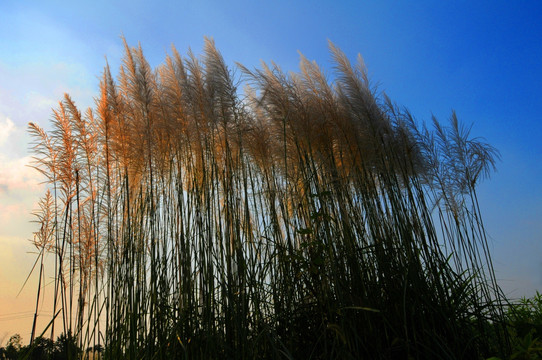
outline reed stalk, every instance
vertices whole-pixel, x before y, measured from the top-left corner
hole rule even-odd
[[[163,65],[151,70],[140,46],[133,48],[124,41],[125,57],[116,81],[106,66],[94,110],[82,114],[67,94],[55,112],[50,135],[32,123],[29,130],[35,139],[35,166],[54,190],[46,198],[48,214],[38,216],[48,245],[42,249],[55,255],[54,313],[61,308],[64,334],[72,333],[80,347],[104,346],[103,358],[327,358],[475,358],[508,353],[508,343],[501,325],[504,298],[496,282],[476,190],[477,182],[493,170],[499,153],[461,127],[454,112],[449,128],[434,120],[434,130],[418,125],[409,113],[373,90],[361,58],[354,66],[334,44],[329,45],[336,66],[331,82],[317,64],[301,57],[300,73],[284,73],[275,63],[252,70],[238,64],[242,77],[238,77],[225,63],[213,41],[206,38],[203,57],[181,55],[174,49]]]

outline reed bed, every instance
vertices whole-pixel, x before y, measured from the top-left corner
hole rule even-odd
[[[31,123],[28,128],[34,137],[35,167],[44,174],[49,186],[37,216],[42,226],[34,239],[41,255],[54,254],[54,315],[47,331],[53,339],[58,333],[71,334],[81,349],[98,345],[104,358],[288,359],[429,358],[467,359],[508,353],[508,342],[502,324],[503,298],[494,277],[486,236],[476,194],[476,184],[493,170],[499,153],[479,139],[472,139],[453,113],[449,127],[435,121],[432,129],[418,125],[407,111],[373,90],[361,58],[354,66],[336,46],[329,44],[335,66],[331,82],[317,64],[301,57],[299,73],[284,73],[277,64],[263,64],[255,70],[236,64],[241,74],[238,78],[226,64],[212,40],[206,39],[203,56],[180,55],[175,49],[157,69],[150,68],[140,46],[134,48],[125,43],[125,57],[116,80],[106,65],[95,107],[82,114],[68,94],[54,111],[50,133]]]

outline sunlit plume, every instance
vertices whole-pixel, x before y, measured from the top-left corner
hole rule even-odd
[[[174,47],[164,63],[153,70],[145,58],[141,46],[130,47],[124,39],[125,55],[116,79],[106,64],[94,108],[81,112],[68,94],[53,111],[51,132],[29,123],[35,156],[33,166],[44,175],[48,189],[35,215],[41,226],[32,241],[41,252],[55,255],[53,314],[59,314],[48,330],[74,334],[80,345],[104,344],[111,358],[193,357],[248,358],[305,357],[314,352],[325,358],[377,358],[385,349],[397,348],[402,357],[445,357],[446,352],[475,354],[490,337],[500,337],[499,322],[488,324],[484,317],[489,313],[497,320],[503,311],[500,291],[496,283],[476,195],[476,184],[494,169],[499,152],[479,139],[472,139],[453,112],[449,128],[435,120],[433,129],[418,125],[409,113],[371,85],[361,56],[354,65],[334,44],[328,44],[335,67],[330,74],[301,54],[299,73],[285,73],[275,62],[251,69],[237,63],[238,73],[229,68],[212,40],[206,38],[201,58],[189,51],[184,58]]]

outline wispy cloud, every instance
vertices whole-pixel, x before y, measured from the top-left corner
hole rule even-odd
[[[14,122],[10,119],[6,117],[3,121],[0,117],[0,147],[3,146],[6,141],[13,132],[15,128]]]
[[[93,98],[98,86],[98,80],[95,73],[91,75],[91,71],[82,65],[68,62],[57,61],[46,63],[28,63],[15,66],[0,62],[0,113],[10,118],[12,122],[19,126],[31,121],[39,121],[46,123],[50,116],[52,107],[56,106],[66,92],[70,93],[74,99],[84,106],[93,106]]]
[[[0,194],[12,191],[19,191],[32,192],[41,191],[43,187],[39,182],[43,180],[38,172],[29,166],[32,158],[29,156],[13,159],[8,159],[0,153]],[[3,192],[1,189],[8,190]]]
[[[36,250],[29,241],[38,226],[31,212],[37,208],[37,203],[44,191],[43,179],[39,173],[30,167],[31,156],[29,152],[30,138],[27,132],[27,123],[32,121],[47,129],[52,112],[65,93],[69,93],[81,108],[93,105],[93,96],[97,93],[99,69],[92,65],[94,58],[89,55],[92,49],[66,29],[61,28],[53,21],[37,14],[19,13],[7,18],[0,26],[0,30],[7,29],[18,36],[7,36],[8,31],[2,31],[0,37],[0,247],[0,283],[2,287],[0,294],[0,309],[15,309],[33,314],[35,304],[36,274],[32,276],[24,291],[16,297],[35,260],[35,255],[29,254]],[[2,326],[12,334],[19,331],[27,340],[32,318],[1,322]],[[101,64],[105,62],[101,53],[95,56]],[[0,331],[0,341],[3,335]]]
[[[27,157],[11,160],[0,154],[0,230],[0,235],[22,236],[29,237],[31,233],[29,225],[32,218],[31,213],[43,191],[44,186],[39,183],[43,180],[37,171],[29,167],[30,157]]]
[[[43,191],[44,187],[41,183],[43,180],[38,172],[29,166],[31,162],[31,156],[17,156],[19,151],[13,149],[23,140],[25,148],[27,144],[25,129],[15,124],[10,118],[0,115],[0,236],[17,236],[28,237],[32,234],[29,231],[29,224],[32,218],[31,213],[32,210]]]

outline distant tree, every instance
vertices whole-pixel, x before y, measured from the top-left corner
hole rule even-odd
[[[57,360],[72,359],[78,358],[81,353],[81,349],[77,346],[76,339],[69,331],[68,334],[61,334],[57,339],[54,345],[53,359]]]
[[[105,348],[101,345],[94,345],[96,346],[91,346],[86,349],[86,358],[90,359],[91,358],[101,358],[101,354],[103,353],[104,349]],[[92,357],[91,355],[92,353]]]
[[[27,347],[26,351],[21,351],[26,359],[30,359],[41,360],[51,359],[53,355],[54,346],[54,342],[50,339],[41,337],[38,337],[33,341],[31,345]]]
[[[10,337],[10,338],[7,343],[7,345],[5,349],[5,358],[8,359],[15,359],[17,358],[22,346],[21,343],[21,338],[20,334],[15,334]]]

